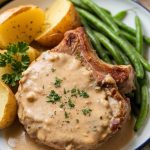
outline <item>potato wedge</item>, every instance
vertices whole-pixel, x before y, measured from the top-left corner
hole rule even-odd
[[[42,45],[46,47],[52,47],[57,45],[62,39],[65,32],[69,30],[73,29],[79,26],[80,26],[80,20],[78,15],[73,5],[70,1],[66,0],[55,0],[53,4],[47,9],[46,14],[46,24],[45,29],[35,40],[41,44]]]
[[[27,52],[30,59],[30,63],[33,61],[39,56],[41,52],[30,46]]]
[[[41,31],[44,24],[45,19],[45,15],[44,11],[36,6],[32,5],[23,5],[6,11],[0,15],[0,48],[5,48],[9,43],[18,42],[16,41],[32,42],[34,38],[36,38],[39,33]]]
[[[17,113],[17,103],[15,97],[15,96],[12,92],[9,87],[2,82],[0,80],[0,129],[6,128],[7,127],[11,125],[16,117]]]

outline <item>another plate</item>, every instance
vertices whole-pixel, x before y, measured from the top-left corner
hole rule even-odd
[[[129,25],[134,27],[134,17],[136,13],[141,19],[144,30],[145,35],[150,36],[150,13],[142,7],[136,3],[132,1],[128,0],[95,0],[96,3],[110,10],[111,10],[112,14],[114,14],[122,10],[130,9],[129,14],[125,20],[125,22]],[[132,150],[137,149],[135,150],[140,150],[144,143],[150,141],[150,112],[147,120],[144,126],[134,137],[123,149],[124,150]],[[44,9],[51,4],[53,0],[17,0],[13,1],[8,4],[0,10],[0,13],[7,9],[12,7],[21,5],[26,4],[34,4],[39,6]],[[0,150],[11,150],[8,146],[4,138],[3,139],[3,134],[4,133],[0,132]],[[150,58],[150,51],[148,52],[147,50],[147,57]],[[123,137],[121,138],[125,138],[127,137]]]

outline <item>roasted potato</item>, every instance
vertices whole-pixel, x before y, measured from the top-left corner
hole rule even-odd
[[[27,52],[28,55],[30,59],[30,62],[34,61],[40,54],[41,52],[30,46]]]
[[[10,126],[13,122],[16,116],[17,112],[17,105],[16,101],[15,96],[8,86],[1,81],[0,82],[0,129],[6,128],[6,127]]]
[[[79,26],[80,26],[80,20],[78,15],[73,5],[70,1],[66,0],[55,0],[53,4],[47,9],[46,14],[46,23],[44,31],[35,39],[38,42],[42,45],[46,47],[52,47],[58,44],[62,39],[65,32],[69,30],[73,29]]]
[[[45,19],[45,15],[44,11],[36,6],[32,5],[24,5],[22,6],[21,6],[7,10],[3,13],[0,16],[0,48],[6,48],[6,47],[9,43],[18,42],[16,41],[32,42],[34,38],[36,38],[41,31],[44,24]]]

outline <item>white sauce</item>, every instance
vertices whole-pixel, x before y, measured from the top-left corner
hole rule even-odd
[[[82,147],[84,149],[88,148],[93,147],[99,143],[110,134],[110,122],[113,116],[112,110],[108,102],[106,92],[102,89],[96,89],[94,81],[92,78],[92,74],[91,70],[87,70],[84,66],[82,66],[81,62],[74,57],[66,54],[50,52],[46,52],[41,55],[38,60],[34,63],[23,73],[23,77],[20,82],[19,90],[16,96],[19,104],[19,117],[21,121],[26,127],[26,129],[30,136],[33,136],[43,143],[56,148],[61,149],[69,149],[69,147],[73,147],[68,143],[76,144],[72,145],[78,148]],[[49,100],[47,96],[53,91],[61,97],[56,103],[46,102]],[[71,96],[72,92],[70,91],[74,89],[79,89],[80,95],[78,91],[76,96]],[[55,85],[56,79],[61,80],[60,87],[56,87],[59,85]],[[87,92],[88,96],[81,96],[81,91]],[[74,104],[73,108],[69,106],[69,99]],[[67,92],[69,89],[69,92],[64,93],[64,88]],[[60,107],[61,103],[65,106]]]

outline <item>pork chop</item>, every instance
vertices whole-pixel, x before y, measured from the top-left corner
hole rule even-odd
[[[130,106],[129,101],[122,96],[118,90],[116,83],[120,85],[124,85],[128,83],[127,79],[130,79],[132,68],[131,66],[114,66],[120,69],[113,69],[120,74],[125,74],[122,81],[118,76],[118,80],[114,78],[115,76],[113,72],[108,70],[112,70],[113,66],[107,64],[96,58],[96,60],[91,60],[96,56],[92,50],[90,52],[87,48],[91,49],[87,38],[82,27],[65,34],[65,38],[57,47],[52,50],[47,51],[41,54],[41,56],[34,62],[30,66],[23,74],[16,97],[18,101],[18,108],[19,106],[18,114],[20,122],[23,124],[29,136],[42,143],[54,148],[61,150],[85,150],[92,149],[101,144],[120,129],[128,116],[130,111]],[[107,67],[100,67],[103,64]],[[97,65],[99,61],[101,64]],[[91,54],[87,56],[89,52]],[[107,69],[108,65],[110,69]],[[97,70],[96,67],[99,67]]]
[[[93,70],[94,76],[97,81],[97,82],[101,84],[106,75],[109,74],[113,77],[116,82],[120,92],[123,93],[128,93],[132,91],[135,87],[134,84],[134,80],[135,74],[133,69],[131,65],[113,65],[105,63],[105,62],[98,58],[98,57],[92,47],[83,28],[81,27],[80,27],[75,30],[73,30],[66,32],[64,38],[60,44],[53,49],[52,50],[52,51],[70,54],[70,55],[74,55],[81,58],[85,65],[89,67]]]

